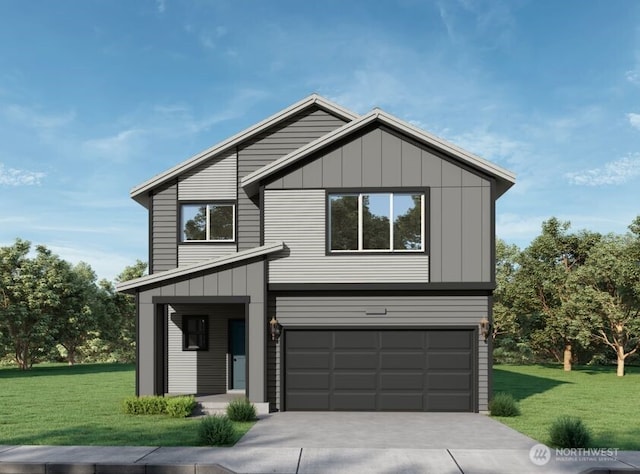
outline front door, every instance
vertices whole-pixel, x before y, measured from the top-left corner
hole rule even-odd
[[[245,320],[230,320],[230,346],[231,366],[230,389],[245,389],[246,382],[245,378],[246,374],[245,336]]]

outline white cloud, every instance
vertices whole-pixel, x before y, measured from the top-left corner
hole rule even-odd
[[[112,136],[101,138],[91,139],[84,141],[84,149],[91,155],[96,155],[113,161],[117,161],[121,162],[126,160],[139,148],[139,140],[147,131],[133,128],[121,131]]]
[[[101,249],[86,246],[81,248],[74,247],[72,243],[65,242],[50,244],[45,244],[51,251],[58,255],[63,259],[75,264],[82,262],[88,263],[98,276],[98,278],[105,278],[112,281],[127,266],[135,263],[135,258],[129,258],[122,255],[116,255],[111,252],[107,252]]]
[[[45,173],[11,168],[7,168],[0,162],[0,185],[13,186],[26,186],[39,185],[45,176]]]
[[[631,126],[639,130],[640,130],[640,114],[634,113],[629,113],[628,112],[627,117]]]
[[[166,4],[165,0],[156,0],[156,4],[157,10],[159,13],[164,13],[166,9]]]
[[[603,167],[568,173],[564,174],[570,184],[576,185],[589,186],[615,185],[622,184],[640,176],[640,153],[635,153],[628,156],[605,164]]]
[[[31,128],[37,129],[41,131],[46,131],[64,126],[72,122],[75,117],[75,112],[71,111],[61,114],[43,114],[31,108],[15,104],[4,107],[2,111],[3,115],[10,120],[16,122],[23,124]]]
[[[629,82],[636,85],[640,85],[640,70],[638,69],[633,69],[635,70],[630,70],[625,73],[625,76],[628,82]]]

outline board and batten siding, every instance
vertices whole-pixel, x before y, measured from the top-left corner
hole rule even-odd
[[[322,188],[340,189],[377,188],[430,188],[429,195],[430,201],[427,231],[429,235],[430,282],[490,282],[492,278],[492,216],[494,209],[491,192],[492,183],[489,178],[465,168],[428,147],[406,139],[382,127],[377,127],[352,138],[328,152],[318,154],[283,176],[266,185],[266,191],[297,189],[312,190]]]
[[[226,393],[228,384],[228,369],[229,365],[228,354],[228,327],[230,319],[244,319],[244,307],[240,305],[177,305],[168,307],[168,394],[189,394],[204,393],[209,394]],[[209,321],[209,349],[205,351],[183,351],[183,316],[190,315],[207,316]]]
[[[423,253],[406,253],[373,255],[369,254],[357,255],[326,255],[326,219],[325,215],[326,199],[324,190],[265,190],[265,242],[284,241],[289,250],[289,255],[283,258],[272,258],[269,262],[269,283],[359,283],[394,282],[429,282],[429,257]]]
[[[345,121],[333,115],[318,107],[312,107],[288,119],[256,136],[238,150],[238,195],[237,228],[238,249],[243,250],[260,245],[260,214],[258,196],[250,198],[240,186],[240,179],[258,169],[343,125]]]
[[[317,328],[324,327],[333,328],[348,327],[386,329],[392,329],[396,327],[411,328],[434,329],[446,327],[476,328],[483,317],[487,317],[489,313],[489,296],[427,296],[423,295],[409,296],[386,296],[382,295],[346,296],[331,295],[319,296],[279,294],[275,296],[274,313],[286,332],[287,326],[299,328],[308,327]],[[478,410],[487,411],[489,366],[488,359],[488,345],[478,331],[477,347],[478,351]],[[278,366],[274,369],[274,377],[269,378],[270,384],[276,384],[269,387],[270,398],[279,393],[280,373],[280,361],[277,357],[278,353],[274,352],[267,359]],[[276,345],[269,345],[269,351],[276,351]],[[379,312],[384,314],[367,314],[367,311]],[[279,397],[272,401],[279,404]]]
[[[162,187],[153,193],[152,200],[151,245],[152,271],[155,273],[160,271],[172,269],[177,267],[177,210],[176,206],[177,198],[177,183],[174,182]]]

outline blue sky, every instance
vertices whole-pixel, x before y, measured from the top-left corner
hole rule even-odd
[[[572,221],[573,228],[622,233],[640,211],[640,1],[535,0],[479,1],[472,0],[332,1],[76,0],[30,1],[0,1],[0,245],[10,245],[17,236],[44,245],[70,261],[86,260],[101,277],[112,278],[127,265],[147,257],[147,211],[129,198],[129,190],[135,185],[316,91],[359,114],[379,107],[517,173],[518,183],[497,204],[497,236],[523,247],[539,232],[541,221],[553,216]]]

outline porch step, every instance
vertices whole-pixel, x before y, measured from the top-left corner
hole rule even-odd
[[[230,402],[226,401],[216,402],[210,401],[198,401],[193,413],[193,416],[211,415],[218,414],[225,414],[227,406]],[[269,413],[269,403],[254,403],[257,415],[264,415]]]

